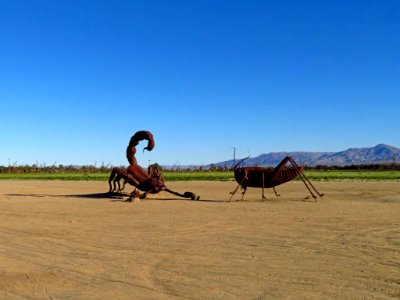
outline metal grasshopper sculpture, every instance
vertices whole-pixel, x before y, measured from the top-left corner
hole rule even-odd
[[[151,151],[155,145],[154,139],[152,133],[148,131],[137,131],[131,138],[127,147],[126,154],[129,164],[130,164],[126,170],[118,167],[113,168],[109,178],[109,193],[120,192],[124,189],[125,184],[128,183],[136,188],[135,189],[130,196],[138,194],[137,189],[144,193],[139,197],[144,200],[148,193],[156,194],[162,191],[168,192],[180,197],[189,198],[193,200],[199,200],[200,197],[191,192],[186,192],[182,194],[173,191],[167,188],[165,184],[160,170],[154,167],[153,165],[149,166],[147,171],[138,165],[135,155],[136,153],[136,146],[143,140],[148,140],[148,145],[143,150]],[[120,187],[120,179],[125,179],[122,188]],[[118,190],[116,189],[116,185],[118,185]],[[127,199],[131,201],[131,198]]]
[[[240,167],[240,164],[249,157],[243,159],[234,166],[234,175],[238,185],[234,191],[231,194],[230,201],[240,186],[243,190],[242,195],[242,200],[248,187],[253,187],[262,188],[262,198],[265,199],[264,188],[272,188],[276,196],[279,196],[275,189],[276,186],[290,181],[299,176],[310,193],[312,197],[316,200],[318,196],[322,197],[324,194],[318,192],[316,189],[304,174],[302,167],[299,167],[292,157],[286,156],[275,168],[269,167],[260,167],[254,166]],[[290,162],[291,168],[287,167]]]

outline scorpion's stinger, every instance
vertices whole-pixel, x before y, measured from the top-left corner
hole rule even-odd
[[[147,148],[146,146],[143,151],[146,150],[150,151],[154,148],[155,144],[153,136],[151,132],[144,130],[143,130],[136,132],[131,138],[129,143],[129,147],[134,147],[138,145],[140,141],[145,140],[149,141],[148,142]]]

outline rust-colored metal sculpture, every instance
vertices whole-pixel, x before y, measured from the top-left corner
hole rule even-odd
[[[264,188],[272,188],[274,191],[276,196],[279,196],[275,189],[276,186],[290,181],[299,176],[314,199],[316,200],[318,196],[321,197],[325,194],[320,194],[304,174],[302,167],[299,167],[292,157],[287,156],[274,168],[252,166],[244,167],[238,167],[246,158],[237,163],[234,168],[234,175],[238,185],[234,191],[231,194],[230,201],[240,186],[243,190],[242,195],[242,200],[248,187],[255,187],[262,188],[262,198],[265,199]],[[291,167],[288,167],[288,163],[290,163]]]
[[[142,130],[135,133],[131,138],[126,151],[126,155],[130,165],[128,166],[126,170],[122,168],[114,167],[109,178],[109,191],[110,193],[122,191],[126,182],[135,187],[135,189],[131,195],[137,195],[137,189],[144,193],[140,196],[141,199],[145,199],[148,193],[156,194],[162,191],[168,192],[180,197],[189,198],[193,200],[199,200],[200,197],[191,192],[186,192],[182,194],[173,191],[167,188],[165,184],[160,170],[153,166],[154,165],[149,166],[147,171],[138,165],[135,155],[136,153],[136,146],[143,140],[148,140],[148,145],[143,149],[150,151],[154,148],[155,144],[153,136],[151,132]],[[120,180],[124,178],[124,183],[122,189],[120,186]],[[118,184],[118,190],[116,190],[116,184]]]
[[[137,131],[131,138],[127,148],[126,154],[130,165],[137,165],[137,161],[135,157],[136,151],[136,147],[139,143],[139,142],[143,140],[147,140],[148,141],[148,145],[142,151],[146,150],[150,151],[154,148],[155,144],[153,136],[149,131]]]
[[[123,191],[127,182],[130,180],[134,183],[133,178],[129,179],[131,176],[127,171],[126,169],[119,167],[114,167],[109,178],[109,193],[115,193],[113,192],[119,193]],[[124,180],[122,187],[120,183],[121,179],[125,179]],[[118,184],[118,189],[116,188],[117,186]]]

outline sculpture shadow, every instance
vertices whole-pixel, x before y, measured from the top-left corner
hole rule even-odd
[[[33,197],[40,198],[49,197],[72,198],[78,198],[100,200],[108,199],[112,202],[125,202],[130,203],[126,200],[129,198],[130,194],[124,193],[113,193],[106,192],[102,193],[77,194],[39,194],[20,193],[4,194],[5,196],[18,197]],[[175,201],[180,200],[178,201],[200,202],[223,203],[225,200],[209,200],[205,199],[193,200],[188,198],[172,197],[162,197],[164,196],[156,197],[152,196],[151,198],[141,199],[141,201]]]
[[[181,201],[196,202],[219,203],[225,203],[230,204],[247,202],[248,203],[261,202],[272,203],[295,202],[312,202],[316,203],[317,201],[309,197],[299,198],[287,198],[285,197],[261,199],[233,199],[230,201],[226,199],[225,200],[205,199],[194,200],[186,198],[174,197],[156,197],[152,196],[151,198],[141,199],[141,201]],[[5,196],[18,197],[35,197],[40,198],[49,197],[72,198],[81,198],[86,199],[101,200],[108,199],[112,202],[122,202],[129,203],[131,202],[126,200],[129,198],[130,194],[126,193],[112,193],[107,192],[103,193],[75,194],[28,194],[18,193],[8,194],[4,194]]]
[[[36,197],[40,198],[47,197],[51,197],[70,198],[80,198],[97,199],[101,199],[114,198],[108,193],[102,193],[82,194],[38,194],[18,193],[15,193],[11,194],[5,194],[5,196],[18,197]]]

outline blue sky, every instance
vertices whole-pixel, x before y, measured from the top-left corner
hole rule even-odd
[[[280,151],[338,151],[353,147],[367,147],[382,143],[399,147],[400,113],[400,1],[320,1],[314,0],[294,1],[195,1],[191,0],[171,1],[0,1],[0,93],[2,124],[0,135],[0,164],[99,164],[126,165],[125,150],[131,136],[138,130],[149,130],[154,134],[156,146],[152,152],[137,152],[139,164],[147,165],[148,161],[164,164],[204,164],[230,159],[236,146],[238,157]]]

